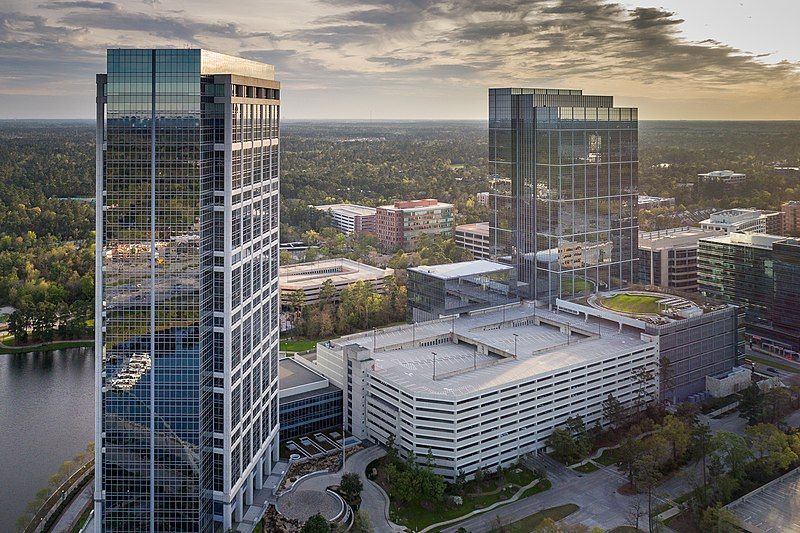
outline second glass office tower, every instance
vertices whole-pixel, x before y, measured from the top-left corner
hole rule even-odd
[[[621,286],[635,279],[638,238],[638,127],[637,108],[614,108],[612,96],[588,96],[577,90],[551,89],[498,88],[489,90],[489,159],[494,175],[493,193],[490,197],[490,239],[493,256],[507,259],[518,268],[520,281],[528,284],[530,297],[545,301]]]
[[[271,66],[202,50],[117,49],[107,51],[107,73],[97,76],[96,434],[95,531],[113,532],[227,530],[240,520],[278,455],[278,160],[279,86]]]

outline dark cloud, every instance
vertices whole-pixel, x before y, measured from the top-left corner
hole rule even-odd
[[[63,15],[58,21],[62,24],[89,29],[101,29],[106,30],[147,33],[166,39],[175,39],[195,44],[199,44],[207,38],[243,39],[255,37],[271,37],[267,32],[249,32],[242,30],[238,24],[231,22],[207,22],[193,19],[184,15],[158,12],[142,13],[118,9],[110,12],[71,12]]]
[[[53,10],[80,9],[94,9],[108,11],[119,9],[116,3],[110,2],[102,2],[86,0],[81,0],[79,1],[57,1],[41,4],[40,7]]]
[[[501,83],[582,86],[587,82],[617,80],[620,87],[647,87],[666,98],[695,89],[738,89],[745,84],[754,90],[800,91],[797,63],[766,64],[762,58],[711,39],[698,42],[687,41],[680,32],[682,19],[661,8],[629,8],[607,0],[308,0],[284,7],[280,17],[272,17],[270,11],[248,13],[232,3],[229,16],[214,15],[198,1],[184,11],[168,10],[156,0],[55,0],[40,4],[33,3],[24,13],[0,13],[0,62],[7,79],[0,82],[0,93],[11,85],[84,79],[91,83],[91,72],[102,69],[103,52],[106,46],[204,46],[274,64],[284,84],[310,89],[341,88],[355,94],[368,89],[416,97],[433,84],[442,91],[464,91]],[[279,20],[293,20],[292,9],[305,21],[321,1],[320,17],[294,26],[275,27]]]

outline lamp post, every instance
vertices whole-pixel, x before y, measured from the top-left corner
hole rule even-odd
[[[436,378],[436,352],[431,352],[433,356],[433,379],[435,382]]]
[[[514,358],[517,359],[517,346],[518,336],[520,336],[516,333],[513,334],[514,338]]]

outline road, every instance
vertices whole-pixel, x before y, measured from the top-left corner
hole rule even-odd
[[[551,489],[459,523],[441,531],[453,533],[461,526],[472,533],[484,533],[499,528],[498,516],[504,526],[544,509],[570,503],[576,503],[581,509],[564,520],[569,523],[581,523],[587,526],[609,530],[622,525],[630,525],[630,515],[637,501],[642,502],[642,509],[646,509],[646,499],[644,495],[621,495],[616,490],[628,480],[616,467],[604,467],[593,473],[579,475],[573,471],[569,472],[563,465],[552,465],[538,458],[536,466],[545,466],[552,484]],[[661,483],[654,492],[654,506],[663,503],[668,499],[674,499],[688,492],[694,482],[702,477],[702,465],[691,463]],[[709,425],[712,432],[727,431],[743,435],[746,427],[746,421],[735,413],[720,419],[704,419]]]

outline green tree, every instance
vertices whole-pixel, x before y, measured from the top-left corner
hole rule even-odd
[[[610,424],[612,428],[617,428],[621,427],[625,420],[625,409],[619,400],[610,393],[609,393],[603,404],[603,410],[604,418],[608,424]]]
[[[652,501],[653,491],[661,479],[661,474],[659,469],[660,459],[657,454],[657,450],[647,450],[634,461],[633,470],[633,481],[636,488],[641,491],[646,493],[648,506],[648,520],[649,530],[653,531],[652,516],[653,518],[652,505]]]
[[[702,463],[702,485],[704,493],[707,489],[707,455],[713,451],[712,444],[712,434],[710,428],[707,424],[698,424],[692,428],[691,435],[691,444],[694,456]]]
[[[741,392],[741,398],[739,402],[738,409],[742,417],[747,419],[750,424],[756,424],[762,419],[764,406],[764,396],[761,390],[755,382],[753,382]]]
[[[351,503],[356,501],[360,496],[363,489],[363,485],[358,473],[345,473],[342,477],[340,484],[340,489]]]
[[[639,458],[645,452],[645,446],[643,441],[630,434],[628,434],[622,442],[619,448],[618,458],[616,464],[622,471],[626,472],[630,483],[634,485],[634,479],[635,465]]]
[[[360,509],[355,515],[352,529],[350,531],[353,533],[371,533],[375,530],[369,516],[365,511]]]
[[[708,508],[703,512],[700,523],[701,530],[705,533],[733,533],[741,531],[740,523],[737,516],[726,508],[717,506]]]
[[[662,402],[666,402],[670,397],[670,394],[674,392],[676,382],[675,377],[675,370],[667,357],[661,357],[659,360],[659,381],[662,394],[661,395]]]
[[[672,460],[674,464],[678,464],[688,449],[691,438],[691,427],[681,419],[673,415],[667,415],[664,420],[659,432],[670,445],[672,452]]]
[[[753,456],[745,439],[734,433],[724,431],[720,431],[713,436],[711,440],[711,445],[725,469],[735,478],[740,479],[744,474],[744,469],[745,465],[749,460]]]
[[[306,521],[301,530],[301,533],[330,533],[331,529],[329,521],[319,514],[315,514]]]
[[[556,428],[547,439],[546,443],[553,451],[554,458],[566,465],[573,464],[579,456],[579,447],[571,432],[565,428]]]
[[[331,279],[326,279],[322,284],[320,290],[318,300],[320,306],[325,306],[329,305],[333,303],[337,292],[336,288]]]

